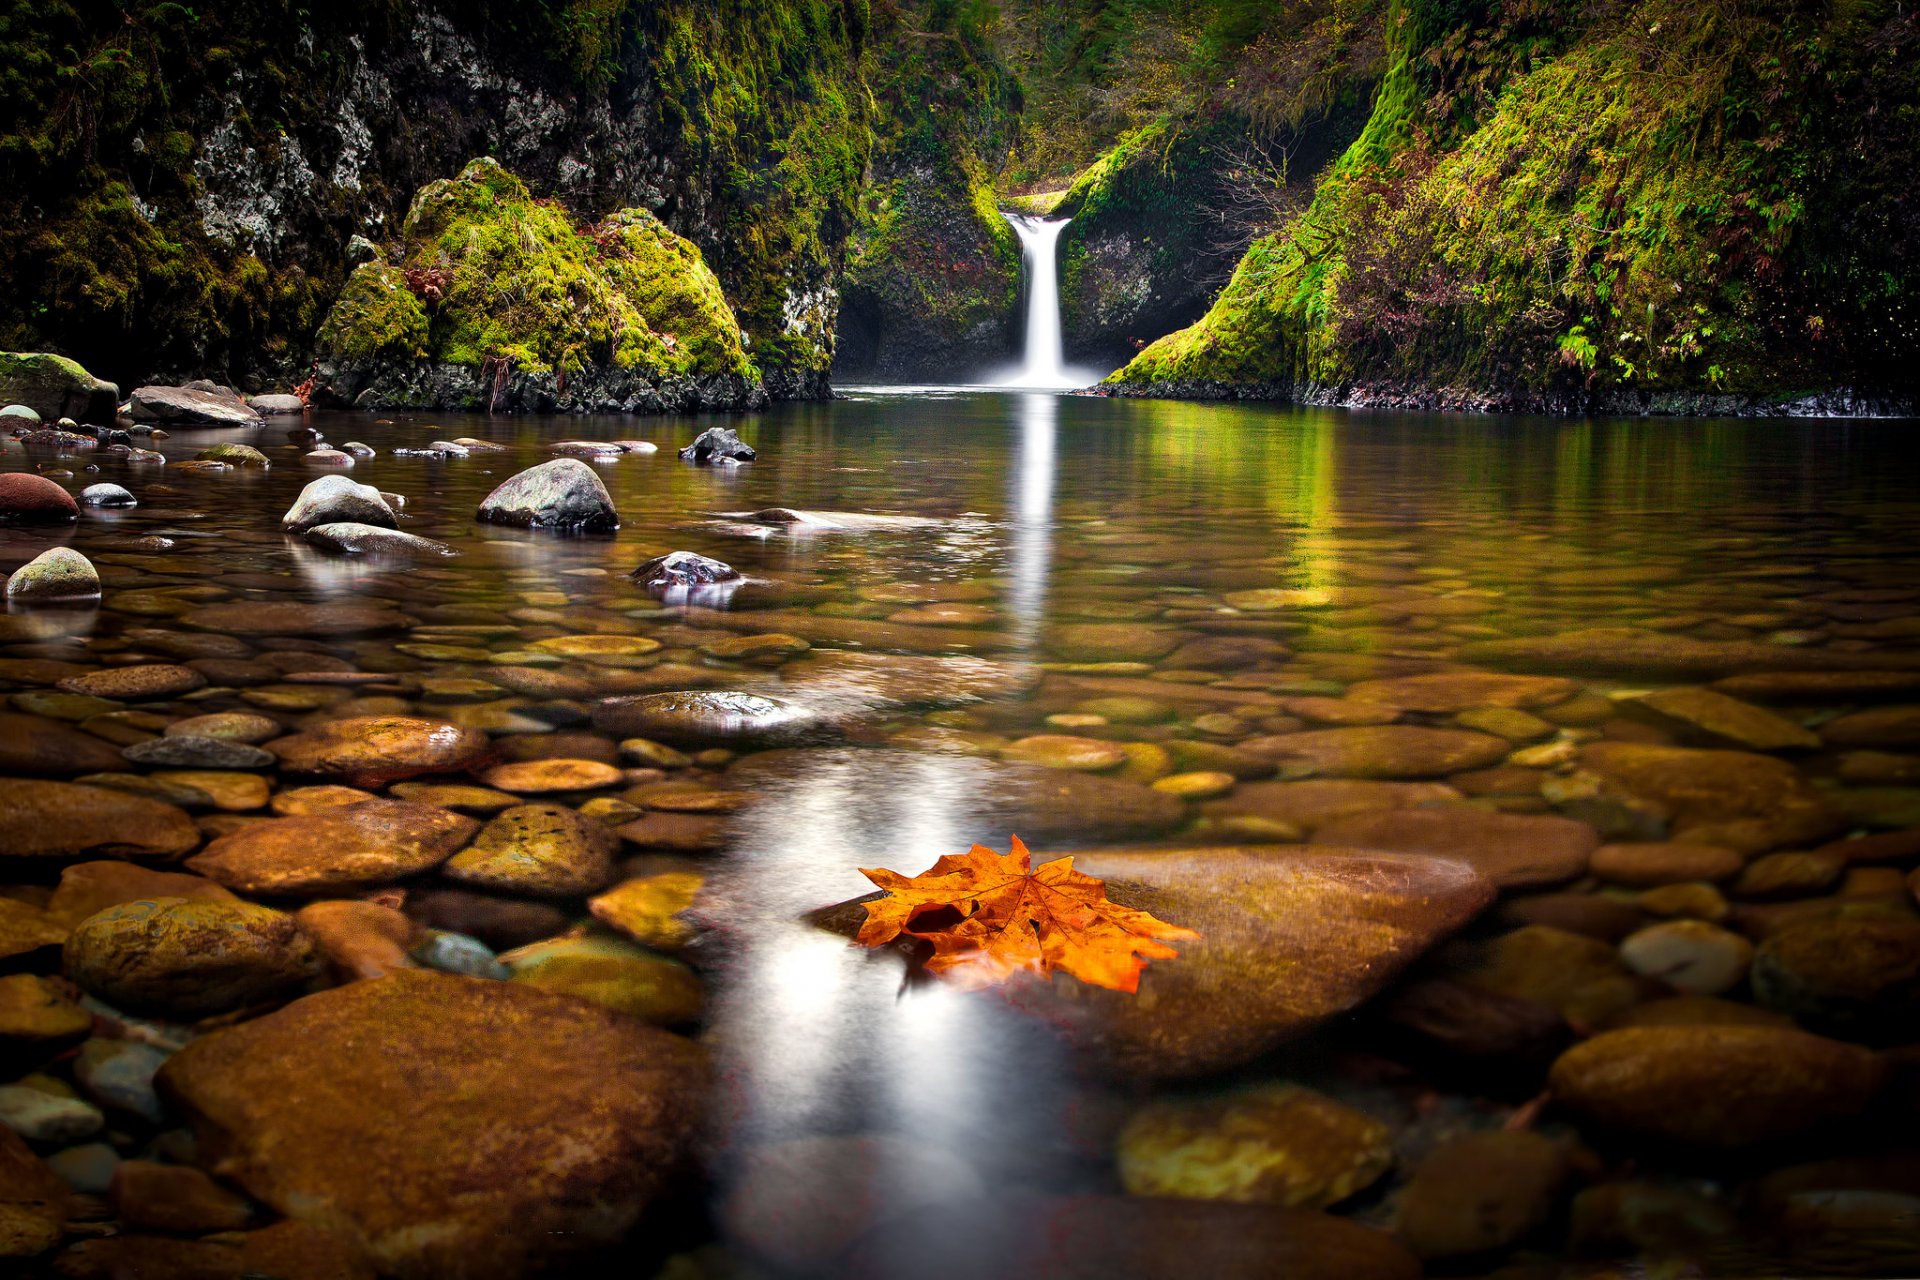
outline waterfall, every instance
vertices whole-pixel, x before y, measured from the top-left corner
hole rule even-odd
[[[999,385],[1035,389],[1063,389],[1087,385],[1099,375],[1065,366],[1061,331],[1057,251],[1058,238],[1071,219],[1051,219],[1011,213],[1002,214],[1020,238],[1028,298],[1024,360],[1022,366],[1000,381]]]

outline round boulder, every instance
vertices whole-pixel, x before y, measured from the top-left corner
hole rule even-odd
[[[359,484],[342,475],[328,475],[308,483],[283,518],[282,528],[284,532],[300,533],[317,526],[333,523],[356,523],[392,529],[397,527],[397,516],[375,486]]]
[[[54,547],[42,553],[16,571],[6,582],[5,597],[14,602],[57,602],[97,598],[101,593],[100,579],[92,563],[81,553],[65,547]]]
[[[0,474],[0,523],[37,524],[75,522],[78,517],[78,505],[66,490],[51,480],[31,473],[10,472]]]
[[[574,458],[562,458],[522,471],[496,487],[479,506],[477,520],[519,528],[569,533],[612,532],[621,525],[607,488],[592,468]]]
[[[319,973],[319,957],[313,943],[287,914],[248,902],[162,898],[112,905],[79,923],[66,940],[63,963],[66,976],[91,994],[128,1011],[192,1018],[224,1012],[293,993]]]

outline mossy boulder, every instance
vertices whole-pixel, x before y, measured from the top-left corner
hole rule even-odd
[[[113,423],[120,391],[115,384],[96,378],[77,362],[61,355],[41,352],[0,352],[0,404],[21,404],[33,409],[48,423],[65,417],[88,423],[109,424]]]
[[[402,231],[398,265],[376,258],[357,267],[320,333],[335,392],[358,404],[456,408],[568,408],[746,407],[765,400],[739,324],[699,249],[644,209],[625,209],[586,227],[558,203],[536,199],[527,185],[490,158],[472,161],[457,177],[430,183],[416,195]]]

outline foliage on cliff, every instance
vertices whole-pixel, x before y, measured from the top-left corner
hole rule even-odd
[[[868,101],[859,69],[865,0],[544,0],[534,5],[505,0],[344,0],[322,8],[255,0],[200,7],[160,0],[0,0],[0,260],[11,286],[0,302],[0,345],[63,349],[125,381],[157,373],[212,372],[228,377],[303,369],[320,321],[347,277],[347,240],[399,224],[413,191],[477,154],[495,154],[586,220],[642,205],[702,246],[755,340],[755,358],[789,389],[818,392],[831,354],[833,287],[866,163]]]
[[[1671,392],[1719,392],[1768,398],[1841,385],[1910,394],[1914,377],[1899,362],[1913,335],[1915,178],[1907,161],[1920,137],[1919,27],[1895,5],[1874,0],[1832,8],[1788,0],[1651,0],[1590,6],[1499,0],[1461,13],[1427,4],[1395,6],[1387,28],[1394,57],[1362,137],[1321,177],[1312,206],[1292,225],[1254,245],[1206,318],[1148,347],[1116,381],[1464,389],[1507,401],[1576,404]]]
[[[881,0],[874,8],[866,72],[877,104],[871,180],[861,200],[861,221],[851,244],[843,293],[841,370],[887,376],[953,376],[970,374],[1009,355],[1020,284],[1020,248],[996,203],[993,174],[1005,157],[1020,106],[1016,84],[991,47],[991,6],[938,0]]]
[[[468,367],[506,362],[519,372],[575,373],[596,364],[671,376],[757,375],[744,351],[742,334],[718,282],[694,245],[673,233],[646,210],[622,210],[594,226],[583,226],[555,202],[536,200],[524,183],[488,158],[471,162],[458,177],[429,184],[416,196],[404,225],[398,265],[376,260],[357,267],[320,333],[325,353],[352,360],[425,358]]]

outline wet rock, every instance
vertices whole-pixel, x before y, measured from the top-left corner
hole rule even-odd
[[[1045,634],[1044,645],[1050,655],[1062,661],[1082,663],[1125,662],[1153,662],[1174,651],[1184,637],[1173,631],[1145,625],[1118,623],[1073,623],[1054,626]]]
[[[110,668],[60,681],[56,687],[67,692],[124,702],[165,699],[204,688],[207,682],[202,674],[188,667],[170,664],[145,664]]]
[[[468,848],[455,855],[442,870],[447,878],[476,888],[542,896],[577,897],[596,892],[611,880],[620,839],[604,824],[557,804],[529,804],[505,810],[487,824]]]
[[[259,769],[273,766],[276,756],[258,747],[224,739],[183,735],[168,735],[124,748],[123,753],[128,761],[146,765],[188,769],[231,770]]]
[[[0,857],[77,857],[89,854],[127,856],[174,857],[198,847],[200,836],[190,817],[176,806],[115,790],[58,782],[0,778]]]
[[[1395,809],[1428,807],[1459,802],[1465,798],[1456,789],[1439,783],[1382,781],[1355,779],[1330,779],[1289,782],[1243,782],[1229,798],[1204,805],[1201,812],[1210,818],[1254,815],[1284,824],[1303,834],[1325,823],[1344,816]]]
[[[949,1202],[905,1215],[875,1231],[861,1244],[841,1273],[853,1280],[890,1280],[902,1274],[902,1259],[911,1259],[912,1273],[922,1280],[1112,1280],[1116,1277],[1206,1276],[1210,1280],[1418,1280],[1421,1264],[1394,1238],[1341,1217],[1314,1211],[1212,1202],[1087,1196],[1071,1198],[1029,1197],[971,1204]]]
[[[262,470],[270,468],[270,459],[258,449],[249,445],[234,443],[222,443],[210,447],[197,455],[199,460],[222,462],[232,466],[257,468]]]
[[[1313,832],[1313,843],[1436,855],[1468,863],[1500,888],[1546,885],[1569,880],[1583,873],[1600,838],[1588,824],[1558,817],[1495,813],[1460,805],[1433,809],[1402,809],[1349,815],[1324,822]]]
[[[749,754],[729,767],[728,780],[743,790],[780,789],[805,776],[817,785],[836,785],[853,798],[892,793],[904,785],[941,785],[966,798],[964,817],[984,829],[1016,832],[1036,845],[1059,840],[1124,841],[1165,833],[1185,819],[1185,806],[1177,798],[1119,778],[955,756],[929,757],[890,751],[790,749]],[[668,818],[693,819],[698,815],[650,815],[643,823]],[[620,828],[623,838],[644,844],[629,833],[638,823]]]
[[[235,635],[320,638],[368,634],[396,630],[410,624],[406,616],[381,605],[342,600],[316,604],[285,600],[263,600],[213,605],[191,610],[180,619],[186,626]]]
[[[237,396],[224,391],[191,389],[183,387],[145,386],[134,389],[129,400],[129,413],[137,422],[156,422],[206,426],[256,426],[262,423],[261,414]]]
[[[1523,1092],[1535,1091],[1549,1064],[1572,1038],[1572,1030],[1556,1009],[1541,1003],[1444,978],[1431,978],[1403,985],[1384,996],[1378,1009],[1388,1040],[1423,1064],[1435,1066],[1479,1089],[1518,1083]]]
[[[1298,1208],[1322,1208],[1338,1203],[1379,1180],[1393,1164],[1391,1132],[1377,1119],[1307,1088],[1279,1083],[1218,1097],[1163,1100],[1133,1114],[1119,1136],[1116,1154],[1121,1181],[1130,1195],[1285,1205]]]
[[[91,994],[128,1011],[191,1019],[236,1009],[293,993],[319,974],[319,959],[312,942],[289,915],[247,902],[164,898],[126,903],[105,909],[78,924],[65,942],[63,965],[66,976]]]
[[[407,914],[425,926],[475,937],[495,949],[509,949],[557,935],[567,928],[570,919],[565,912],[550,904],[511,899],[466,890],[436,887],[409,894],[405,907]]]
[[[396,530],[363,523],[332,522],[314,526],[305,532],[303,541],[324,551],[342,555],[364,555],[419,559],[433,559],[450,557],[459,554],[447,544]]]
[[[1879,1092],[1886,1078],[1886,1063],[1866,1049],[1793,1030],[1762,1026],[1711,1025],[1634,1027],[1604,1033],[1567,1051],[1553,1066],[1549,1082],[1557,1101],[1598,1126],[1696,1146],[1731,1148],[1758,1146],[1806,1133],[1863,1111]]]
[[[574,458],[561,458],[523,471],[497,486],[479,506],[477,520],[519,528],[570,533],[613,532],[621,523],[603,482],[590,467]]]
[[[1739,1001],[1709,996],[1679,995],[1647,1002],[1624,1011],[1609,1024],[1609,1029],[1639,1026],[1757,1025],[1794,1028],[1793,1020],[1783,1015]]]
[[[0,1086],[0,1126],[32,1142],[53,1145],[65,1145],[83,1141],[104,1128],[105,1118],[98,1109],[78,1098],[23,1084]]]
[[[1753,963],[1753,996],[1763,1006],[1791,1015],[1808,1026],[1851,1038],[1880,1039],[1909,1035],[1920,1022],[1920,920],[1909,915],[1862,911],[1809,921],[1780,930],[1761,943]]]
[[[339,777],[365,785],[423,775],[461,772],[478,763],[490,750],[486,733],[445,722],[405,716],[361,716],[326,722],[302,733],[268,742],[267,748],[279,757],[284,772]]]
[[[266,716],[245,712],[218,712],[189,718],[169,724],[164,731],[164,736],[210,739],[254,745],[282,735],[283,731],[278,721]]]
[[[1008,745],[1002,752],[1002,758],[1010,762],[1036,765],[1051,768],[1096,772],[1112,769],[1126,762],[1128,753],[1117,743],[1068,735],[1048,734],[1022,738]]]
[[[1558,1143],[1538,1133],[1493,1131],[1464,1134],[1440,1145],[1419,1164],[1401,1197],[1395,1227],[1397,1235],[1417,1254],[1426,1259],[1465,1257],[1483,1254],[1519,1243],[1547,1225],[1569,1173],[1567,1156]]]
[[[1361,681],[1349,687],[1346,697],[1354,701],[1384,705],[1401,710],[1437,714],[1454,714],[1478,708],[1534,710],[1564,702],[1581,691],[1578,683],[1570,679],[1475,672],[1448,672]]]
[[[485,784],[500,791],[519,795],[594,790],[618,785],[625,775],[610,764],[588,759],[547,758],[504,763],[490,768],[480,777]]]
[[[757,451],[740,440],[731,428],[713,427],[701,432],[692,443],[679,451],[679,459],[703,465],[751,462],[757,457]]]
[[[44,911],[28,903],[9,898],[0,898],[0,960],[20,956],[31,956],[62,944],[67,934],[66,928]]]
[[[835,701],[885,709],[896,707],[947,707],[982,701],[1026,696],[1039,684],[1041,672],[1029,665],[963,656],[934,656],[879,654],[841,650],[816,650],[781,667],[780,680],[788,687]]]
[[[301,930],[313,939],[335,973],[351,980],[373,979],[400,969],[415,967],[409,952],[418,931],[413,921],[396,909],[377,902],[360,900],[331,900],[307,904],[293,916]]]
[[[58,484],[42,476],[24,472],[0,472],[0,524],[47,524],[72,523],[78,519],[79,508],[72,496]]]
[[[1727,880],[1738,874],[1746,860],[1733,850],[1707,845],[1666,842],[1606,844],[1593,852],[1589,864],[1591,872],[1602,879],[1621,884],[1640,886],[1654,886],[1692,882]]]
[[[1474,987],[1553,1008],[1571,1022],[1592,1026],[1605,1022],[1637,1001],[1642,991],[1619,958],[1615,947],[1600,940],[1546,925],[1530,925],[1450,954],[1456,979]]]
[[[1713,688],[1731,696],[1758,701],[1780,703],[1825,703],[1878,700],[1920,693],[1920,671],[1861,671],[1773,671],[1733,677],[1716,682]]]
[[[1920,746],[1920,704],[1861,710],[1832,719],[1821,726],[1820,736],[1830,745],[1845,747],[1876,748],[1909,748]]]
[[[418,965],[447,973],[493,980],[507,980],[512,974],[498,959],[494,951],[476,938],[463,934],[441,930],[426,930],[407,953]]]
[[[98,483],[84,488],[78,500],[82,506],[100,508],[130,508],[138,505],[135,495],[120,485],[108,483]]]
[[[49,1156],[45,1163],[69,1189],[88,1195],[104,1195],[111,1183],[112,1175],[120,1162],[120,1156],[109,1144],[97,1142],[66,1148]]]
[[[247,402],[256,412],[266,416],[275,416],[305,413],[308,403],[298,395],[281,393],[269,393],[250,396]]]
[[[1435,777],[1487,767],[1505,758],[1511,747],[1504,739],[1465,730],[1395,724],[1325,729],[1247,739],[1241,748],[1274,762],[1285,777],[1325,776],[1376,779],[1402,779]]]
[[[1493,898],[1493,887],[1464,864],[1444,859],[1368,853],[1255,847],[1076,855],[1075,868],[1106,882],[1109,898],[1199,932],[1200,941],[1179,943],[1179,959],[1153,964],[1142,977],[1138,996],[1090,987],[1068,978],[1008,993],[1017,1003],[1059,1023],[1075,1046],[1116,1071],[1154,1078],[1205,1075],[1244,1063],[1370,998],[1417,956],[1479,912]]]
[[[83,1045],[73,1064],[75,1078],[89,1097],[104,1107],[133,1114],[157,1124],[165,1118],[165,1111],[154,1089],[155,1075],[167,1059],[168,1053],[150,1044],[126,1040],[95,1037]]]
[[[642,945],[660,951],[680,951],[694,943],[701,929],[686,917],[706,882],[706,876],[692,871],[672,871],[630,879],[588,901],[589,909],[595,918]]]
[[[784,746],[831,736],[830,726],[820,715],[796,703],[744,692],[709,690],[678,693],[645,694],[601,700],[592,712],[595,729],[618,738],[643,737],[678,745],[703,746]]]
[[[161,1164],[144,1160],[127,1160],[117,1167],[108,1192],[108,1201],[123,1224],[131,1229],[193,1234],[232,1230],[246,1226],[253,1217],[252,1206],[243,1198],[213,1182],[207,1175],[191,1167]]]
[[[632,573],[631,580],[652,594],[662,595],[679,590],[739,581],[742,576],[728,564],[687,551],[676,551],[649,559]]]
[[[1533,636],[1464,645],[1458,656],[1464,660],[1517,669],[1708,679],[1763,672],[1808,671],[1863,671],[1877,668],[1907,670],[1920,666],[1920,656],[1788,647],[1742,640],[1700,640],[1681,635],[1623,627],[1590,629],[1553,636]]]
[[[357,483],[344,476],[329,475],[308,483],[282,518],[282,531],[290,533],[304,533],[316,527],[332,524],[349,524],[391,529],[397,528],[397,517],[377,487]]]
[[[68,1215],[69,1187],[31,1149],[22,1138],[0,1125],[0,1258],[28,1258],[53,1248],[62,1238]]]
[[[727,829],[724,819],[707,814],[651,813],[616,827],[616,833],[624,840],[642,848],[682,853],[714,852],[725,846]]]
[[[405,1280],[513,1280],[621,1240],[679,1161],[697,1123],[705,1072],[700,1050],[683,1040],[581,1001],[552,996],[520,983],[489,982],[415,970],[318,994],[263,1018],[195,1040],[169,1063],[160,1082],[192,1120],[204,1160],[227,1171],[251,1196],[297,1221],[321,1224],[349,1235],[383,1273]]]
[[[144,899],[177,898],[211,901],[236,901],[234,895],[223,886],[200,876],[154,869],[116,860],[80,862],[65,868],[47,906],[48,914],[69,928],[107,908]]]
[[[615,937],[587,936],[554,938],[501,954],[498,959],[510,970],[514,982],[591,1002],[662,1027],[691,1023],[699,1017],[705,996],[698,977],[685,965]]]
[[[0,976],[0,1061],[13,1062],[17,1057],[40,1058],[85,1037],[92,1028],[92,1016],[70,997],[68,988],[40,976],[22,973]]]
[[[1674,840],[1727,847],[1743,853],[1756,853],[1791,843],[1817,842],[1837,833],[1845,823],[1828,800],[1788,762],[1746,752],[1693,749],[1627,742],[1600,742],[1581,749],[1583,767],[1665,813]]]
[[[97,598],[101,592],[100,580],[94,566],[84,555],[65,547],[55,547],[43,552],[14,572],[6,581],[5,596],[9,602],[22,604],[73,601]]]
[[[1620,957],[1632,971],[1658,980],[1685,994],[1704,996],[1722,995],[1744,981],[1753,957],[1753,947],[1744,937],[1700,920],[1676,920],[1656,924],[1640,930],[1621,941]]]
[[[1731,887],[1732,895],[1755,900],[1782,900],[1809,897],[1822,893],[1838,880],[1845,866],[1841,860],[1828,854],[1801,852],[1785,852],[1765,855],[1745,867]]]
[[[650,666],[655,660],[650,657],[662,647],[657,640],[641,636],[601,634],[548,637],[528,644],[528,651],[610,666]]]
[[[260,820],[215,840],[186,863],[194,871],[243,893],[266,896],[315,896],[386,883],[436,868],[469,842],[480,827],[473,819],[409,801],[384,799],[324,810],[310,815]]]
[[[1791,720],[1713,690],[1694,688],[1676,688],[1645,694],[1631,703],[1635,708],[1666,725],[1719,745],[1762,751],[1819,748],[1821,737]]]

